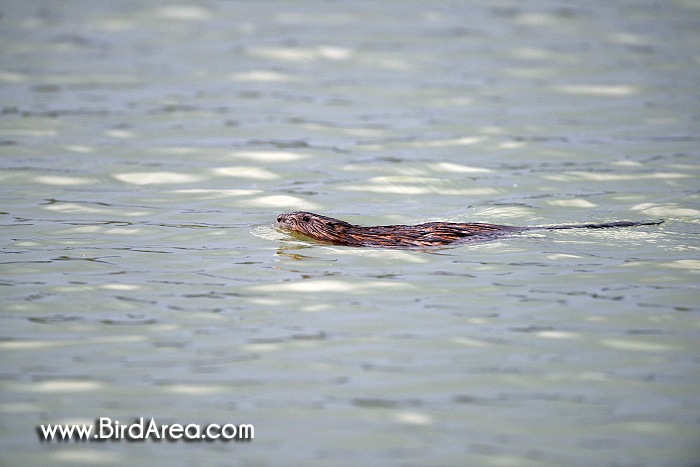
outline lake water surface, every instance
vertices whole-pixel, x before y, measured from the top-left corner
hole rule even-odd
[[[700,3],[691,0],[595,2],[362,2],[87,2],[6,2],[0,8],[0,220],[3,234],[0,275],[0,463],[6,465],[454,465],[694,465],[700,458]],[[360,224],[416,223],[437,220],[522,225],[664,219],[663,225],[625,229],[542,231],[431,252],[381,250],[327,246],[292,237],[273,228],[277,213],[307,209]],[[164,424],[253,424],[255,439],[247,441],[40,442],[36,429],[42,424],[93,424],[101,416],[127,425],[142,417]]]

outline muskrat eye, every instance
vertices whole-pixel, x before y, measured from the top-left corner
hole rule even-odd
[[[303,221],[305,222],[309,222],[310,220],[310,216],[306,215],[305,214],[302,218]]]
[[[281,216],[280,214],[277,218],[277,222],[281,223],[283,218],[282,214]]]

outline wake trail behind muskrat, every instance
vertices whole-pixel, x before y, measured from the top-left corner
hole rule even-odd
[[[534,230],[595,229],[657,225],[664,221],[644,221],[640,222],[622,221],[601,223],[569,224],[546,226],[514,226],[480,223],[431,222],[414,225],[397,225],[363,226],[351,224],[347,222],[318,214],[302,211],[277,216],[278,225],[284,229],[322,242],[348,246],[383,248],[401,248],[405,249],[448,246],[454,244],[488,240],[511,234]]]
[[[579,229],[583,228],[592,229],[615,228],[622,227],[630,227],[652,225],[658,225],[664,222],[662,219],[657,221],[641,221],[637,222],[631,221],[620,221],[601,223],[573,224],[568,224],[548,226],[536,226],[524,227],[525,230],[552,230],[575,229]]]

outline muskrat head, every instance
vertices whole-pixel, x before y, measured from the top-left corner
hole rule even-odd
[[[353,227],[349,223],[336,219],[304,211],[298,211],[286,214],[280,214],[277,218],[277,222],[280,227],[287,230],[314,238],[318,240],[334,242],[341,239],[348,227]]]

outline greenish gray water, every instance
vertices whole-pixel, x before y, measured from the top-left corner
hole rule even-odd
[[[693,465],[700,450],[699,158],[700,154],[700,3],[679,0],[664,2],[369,2],[191,2],[186,6],[162,2],[5,2],[0,21],[0,189],[2,230],[0,368],[0,459],[4,465],[151,464],[196,465]],[[322,246],[292,238],[272,228],[278,212],[306,209],[365,224],[451,220],[525,225],[665,218],[661,226],[595,231],[538,232],[433,252],[391,251]],[[35,428],[42,424],[93,423],[100,416],[129,423],[142,416],[161,423],[254,424],[255,439],[248,442],[40,442]]]

